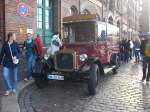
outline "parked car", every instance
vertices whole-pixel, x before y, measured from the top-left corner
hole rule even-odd
[[[63,37],[64,43],[62,49],[58,52],[55,55],[53,59],[47,57],[43,58],[38,61],[36,61],[36,65],[33,73],[35,77],[35,82],[37,86],[41,88],[46,86],[49,79],[50,80],[65,80],[67,79],[82,80],[86,81],[88,85],[88,91],[90,95],[95,95],[96,93],[96,88],[98,84],[100,77],[100,76],[104,75],[104,69],[107,65],[107,67],[113,66],[113,72],[116,72],[116,70],[119,66],[119,28],[113,25],[103,22],[98,21],[96,15],[78,15],[76,16],[65,17],[63,20],[64,39]]]

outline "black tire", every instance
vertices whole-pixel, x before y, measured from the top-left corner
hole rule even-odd
[[[39,75],[35,77],[34,80],[37,87],[41,89],[44,88],[48,87],[48,80],[46,76],[47,75],[41,74],[36,74]]]
[[[111,64],[116,66],[116,68],[117,70],[120,66],[120,57],[116,54],[114,55],[113,56],[111,63]]]
[[[89,75],[88,85],[88,89],[89,95],[95,95],[96,93],[96,86],[98,85],[100,73],[99,68],[97,64],[92,64],[90,68]]]
[[[113,68],[112,71],[113,74],[117,74],[117,68]]]

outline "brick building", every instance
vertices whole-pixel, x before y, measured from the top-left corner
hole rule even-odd
[[[124,0],[0,0],[0,37],[5,37],[8,32],[12,31],[17,33],[18,41],[21,42],[23,41],[27,32],[27,31],[37,33],[41,35],[44,45],[48,45],[50,42],[51,37],[53,33],[57,31],[62,33],[63,29],[62,25],[62,21],[63,17],[68,16],[80,14],[97,14],[98,19],[101,21],[105,21],[124,29],[123,24],[122,26],[124,20],[128,21],[128,15],[124,16],[122,12],[122,7],[124,3]],[[128,23],[125,23],[127,27],[127,30],[129,26]]]
[[[140,19],[140,35],[143,36],[148,33],[150,32],[150,1],[148,0],[142,0],[142,6],[141,4],[142,7]]]

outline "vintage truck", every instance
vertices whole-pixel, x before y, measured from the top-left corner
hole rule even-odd
[[[97,16],[95,15],[78,15],[76,16],[72,16],[63,18],[63,32],[64,30],[63,39],[63,46],[61,50],[55,54],[54,58],[53,59],[53,64],[49,64],[48,62],[49,62],[47,57],[43,58],[39,61],[36,61],[35,69],[34,70],[33,75],[34,73],[35,83],[36,85],[41,88],[47,86],[48,82],[48,80],[68,80],[66,79],[78,80],[87,82],[89,95],[93,95],[96,94],[96,88],[100,78],[100,76],[104,75],[104,68],[113,67],[113,72],[116,72],[116,70],[119,66],[119,33],[119,28],[113,25],[103,22],[97,20]]]

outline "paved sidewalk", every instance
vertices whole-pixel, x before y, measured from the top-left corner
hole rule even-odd
[[[0,77],[0,111],[1,109],[1,98],[3,94],[4,90],[3,89],[3,84],[1,74]]]
[[[26,87],[32,83],[33,83],[33,80],[32,80],[28,82],[20,81],[18,84],[18,90],[16,94],[12,94],[8,96],[2,96],[1,99],[1,108],[0,112],[20,112],[20,110],[18,102],[18,97],[21,91]]]
[[[18,82],[22,81],[24,77],[25,70],[24,67],[25,69],[25,64],[24,59],[21,59],[20,62],[20,66],[18,76]],[[3,94],[5,93],[3,80],[2,77],[2,71],[0,67],[0,110],[1,110],[2,103],[1,105],[2,101],[2,97],[5,96]],[[4,111],[0,111],[0,112],[2,112]]]

